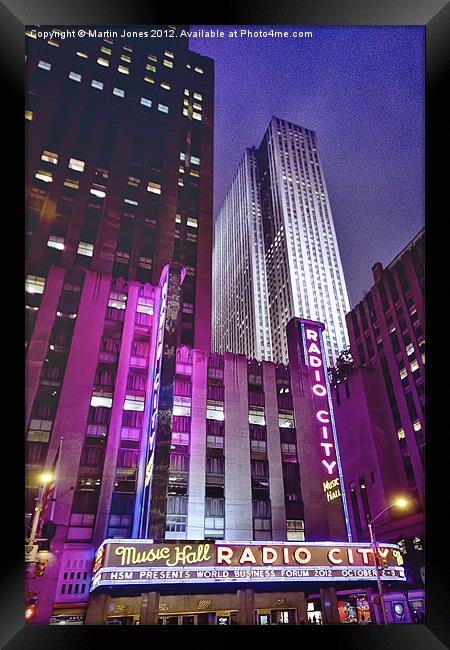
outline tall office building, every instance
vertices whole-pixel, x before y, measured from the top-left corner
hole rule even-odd
[[[29,27],[27,41],[26,111],[27,139],[27,211],[28,267],[32,275],[42,275],[38,268],[54,264],[68,268],[74,265],[125,280],[158,284],[163,268],[170,261],[180,261],[187,269],[182,301],[186,304],[181,336],[182,343],[210,349],[212,213],[213,62],[187,50],[187,38],[119,38],[120,30],[92,30],[92,37],[45,40],[37,35],[40,30]]]
[[[219,216],[215,224],[215,245],[213,259],[213,280],[214,284],[213,301],[213,349],[245,354],[251,358],[271,360],[272,356],[265,257],[264,252],[264,237],[259,193],[257,161],[255,149],[247,149],[243,155]]]
[[[247,150],[214,225],[214,268],[213,340],[216,351],[242,351],[248,355],[251,349],[262,355],[261,339],[270,338],[270,344],[265,342],[266,357],[286,364],[288,356],[286,339],[284,333],[287,322],[294,316],[321,321],[326,324],[324,339],[329,361],[333,361],[348,344],[345,322],[345,315],[350,309],[328,194],[318,152],[315,132],[278,118],[273,117],[258,149]],[[237,289],[241,285],[247,292],[245,307],[258,316],[243,318],[244,305],[237,307]],[[255,272],[261,265],[259,259],[264,254],[265,272],[259,272],[258,284],[254,282]],[[242,240],[232,248],[228,243],[236,236]],[[242,259],[243,263],[233,264],[234,259]],[[263,238],[261,242],[261,221]]]
[[[187,50],[187,38],[121,38],[122,29],[94,29],[90,38],[42,38],[40,28],[28,27],[25,123],[27,128],[26,411],[26,497],[27,533],[29,537],[43,469],[51,469],[58,453],[57,496],[42,516],[57,523],[56,533],[39,588],[37,622],[50,622],[54,602],[86,599],[93,544],[110,534],[131,535],[139,468],[146,447],[147,413],[144,408],[153,394],[153,368],[149,368],[150,349],[154,349],[158,327],[153,327],[153,316],[168,283],[171,288],[171,302],[167,305],[168,324],[177,299],[176,344],[210,348],[212,207],[213,61]],[[74,584],[56,588],[63,576],[77,576]],[[28,590],[34,593],[37,582],[31,575]],[[39,524],[36,537],[44,536]]]

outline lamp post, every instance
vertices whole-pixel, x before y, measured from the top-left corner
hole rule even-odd
[[[379,568],[377,559],[378,557],[378,548],[377,543],[373,529],[373,523],[388,510],[393,507],[403,507],[407,505],[407,501],[403,499],[400,499],[389,505],[374,517],[371,519],[367,514],[367,521],[371,544],[373,553],[375,570],[377,579],[378,591],[384,624],[388,625],[387,615],[385,605]]]
[[[28,542],[30,546],[34,545],[39,519],[40,514],[42,510],[42,503],[45,487],[46,484],[53,480],[53,475],[50,473],[46,473],[41,476],[41,484],[38,497],[36,503],[30,535]]]

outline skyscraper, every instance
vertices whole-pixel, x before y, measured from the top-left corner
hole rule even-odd
[[[212,202],[213,61],[187,50],[187,38],[121,38],[121,27],[84,38],[41,38],[39,28],[27,28],[27,86],[25,114],[27,137],[26,401],[26,497],[27,533],[29,537],[43,469],[51,469],[62,436],[55,501],[46,513],[56,524],[56,532],[39,587],[36,622],[50,622],[54,602],[85,602],[94,548],[107,535],[131,535],[136,491],[147,441],[149,409],[154,389],[150,353],[157,343],[158,321],[152,316],[158,311],[167,278],[172,288],[167,323],[176,309],[176,340],[171,343],[210,349]],[[31,575],[28,589],[36,590],[36,582]]]
[[[181,337],[183,343],[208,349],[210,345],[212,212],[213,62],[187,50],[187,38],[113,38],[121,29],[104,31],[97,37],[50,39],[35,38],[39,30],[29,27],[27,42],[26,117],[27,133],[27,215],[28,265],[33,276],[33,267],[54,264],[68,268],[74,265],[114,277],[157,285],[165,263],[180,261],[188,271],[182,290],[185,309]]]
[[[324,339],[329,361],[333,361],[341,350],[349,346],[344,317],[350,308],[325,180],[318,152],[315,132],[274,116],[258,149],[247,150],[214,225],[214,287],[213,338],[215,349],[248,352],[254,349],[261,355],[263,347],[257,341],[269,335],[270,343],[265,343],[267,358],[286,363],[288,358],[285,325],[294,316],[321,321],[326,324]],[[259,274],[257,285],[248,291],[249,309],[259,317],[243,319],[237,309],[236,287],[251,287],[249,269],[256,269],[266,266]],[[247,251],[247,263],[236,265],[227,261],[234,256],[226,242],[236,236],[243,241],[236,244],[235,251]],[[264,266],[258,261],[264,254]]]

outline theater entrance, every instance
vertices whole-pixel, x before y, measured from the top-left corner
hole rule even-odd
[[[230,625],[237,624],[237,611],[220,611],[216,612],[201,612],[172,614],[158,617],[158,625]]]

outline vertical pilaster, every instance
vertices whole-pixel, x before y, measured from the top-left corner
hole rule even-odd
[[[321,588],[320,590],[321,604],[322,616],[324,624],[337,624],[340,622],[337,601],[336,590],[332,587],[327,588]]]
[[[104,625],[106,621],[108,608],[110,597],[108,594],[93,594],[89,597],[85,623],[87,625]]]
[[[229,541],[253,540],[252,499],[250,461],[250,448],[248,414],[247,361],[243,355],[234,355],[230,353],[224,353],[224,375],[225,397],[224,408],[225,420],[225,538]]]
[[[204,351],[193,349],[192,354],[193,369],[192,374],[191,426],[190,443],[190,465],[189,472],[188,505],[187,539],[204,539],[205,498],[205,468],[206,446],[206,410],[208,354]]]
[[[279,425],[277,391],[276,384],[275,367],[273,363],[263,362],[263,382],[265,397],[265,414],[267,437],[267,453],[269,465],[269,479],[270,495],[272,515],[272,540],[282,540],[286,539],[286,513],[284,495],[284,489]]]
[[[238,617],[240,625],[255,625],[255,595],[253,589],[244,589],[242,590],[238,590]]]
[[[159,592],[148,592],[142,594],[141,600],[140,617],[140,625],[157,625],[158,621],[159,606],[159,602],[160,596]]]

